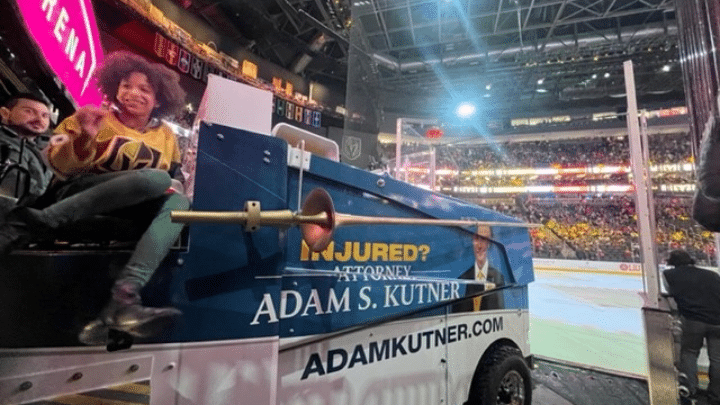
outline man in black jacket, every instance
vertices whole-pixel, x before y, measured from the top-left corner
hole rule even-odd
[[[468,297],[483,291],[486,287],[477,283],[492,283],[496,286],[500,286],[505,282],[502,273],[497,269],[490,265],[487,259],[490,243],[488,239],[492,238],[492,232],[490,227],[485,225],[479,225],[476,234],[473,235],[473,248],[475,259],[473,265],[458,278],[468,280],[472,280],[476,282],[467,284],[464,296]],[[502,291],[495,293],[486,295],[481,297],[469,298],[461,301],[453,306],[453,312],[466,312],[483,310],[504,309],[504,300]]]
[[[48,185],[53,173],[46,167],[41,154],[42,145],[39,138],[47,133],[50,125],[50,113],[47,103],[41,98],[30,93],[22,93],[13,96],[0,110],[0,160],[0,194],[12,197],[21,197],[21,194],[28,193],[36,197],[42,194]],[[15,190],[19,180],[24,180],[26,175],[29,175],[29,190],[24,190],[22,186],[24,182],[20,182],[21,190]],[[15,169],[17,166],[28,173],[22,175],[20,170]]]
[[[694,261],[687,252],[680,250],[675,250],[670,253],[667,264],[675,267],[664,272],[664,276],[667,283],[669,293],[676,301],[681,318],[682,324],[681,357],[679,367],[681,372],[687,375],[689,389],[692,396],[696,394],[698,381],[697,374],[697,359],[705,339],[710,363],[709,373],[708,398],[710,404],[720,405],[720,275],[714,271],[699,268],[694,265]]]

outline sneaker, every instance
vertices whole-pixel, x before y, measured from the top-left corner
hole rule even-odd
[[[111,352],[120,350],[129,349],[133,343],[133,336],[126,332],[111,328],[99,319],[89,323],[80,333],[78,337],[79,341],[84,344],[90,346],[106,346],[107,351]]]
[[[79,334],[78,339],[82,344],[90,346],[99,346],[106,345],[108,341],[109,327],[104,321],[99,318],[87,324]]]
[[[117,281],[112,290],[112,297],[109,303],[101,312],[99,318],[87,324],[78,336],[79,341],[87,345],[104,345],[108,340],[108,334],[111,329],[127,333],[133,337],[145,338],[157,335],[172,324],[176,318],[182,315],[181,311],[171,307],[159,308],[143,307],[141,303],[139,291],[141,287],[138,283],[123,281]]]
[[[114,316],[113,328],[126,332],[135,337],[145,338],[157,335],[170,326],[176,318],[182,315],[181,311],[171,307],[159,308],[146,307],[136,304],[119,309]]]
[[[176,318],[182,315],[182,312],[174,308],[169,307],[163,308],[155,308],[145,307],[138,305],[134,305],[120,310],[112,317],[110,322],[106,322],[103,317],[93,320],[84,327],[78,335],[78,339],[82,344],[90,346],[101,346],[106,345],[110,341],[109,335],[113,330],[127,333],[133,337],[146,338],[158,335],[165,329],[172,325]]]

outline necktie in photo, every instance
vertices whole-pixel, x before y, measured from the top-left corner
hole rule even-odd
[[[482,298],[481,296],[478,296],[473,298],[473,311],[480,311]],[[480,281],[485,279],[484,278],[484,274],[480,270],[475,278]]]
[[[479,297],[474,297],[473,302],[473,311],[478,312],[476,311],[480,311],[481,305],[482,297],[478,296]]]

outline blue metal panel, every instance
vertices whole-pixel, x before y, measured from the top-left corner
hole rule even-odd
[[[173,278],[173,297],[176,305],[184,311],[183,322],[173,338],[177,340],[203,340],[277,335],[277,324],[266,323],[249,328],[257,305],[265,294],[278,298],[280,289],[279,275],[283,265],[283,254],[279,241],[283,232],[277,228],[265,227],[254,233],[246,233],[240,225],[194,224],[190,228],[190,250],[183,256],[184,264],[178,268]],[[200,130],[195,182],[193,210],[242,211],[246,200],[261,201],[262,210],[287,209],[287,144],[281,140],[219,125],[203,124]]]
[[[337,228],[330,248],[321,254],[313,254],[304,248],[300,232],[295,226],[286,231],[268,227],[249,235],[238,225],[192,224],[190,250],[183,267],[174,278],[174,298],[183,303],[185,326],[173,337],[182,340],[194,340],[259,336],[278,334],[284,337],[324,333],[405,315],[417,316],[444,313],[452,302],[464,296],[467,284],[460,276],[474,266],[471,228],[418,225],[358,225]],[[297,208],[298,169],[286,166],[287,145],[282,140],[214,125],[201,128],[198,156],[194,208],[198,210],[240,210],[246,200],[259,200],[263,210]],[[310,169],[303,175],[303,196],[318,187],[329,191],[338,213],[382,217],[464,219],[511,222],[515,219],[386,177],[369,173],[344,164],[313,156]],[[529,237],[526,229],[494,227],[495,242],[488,253],[489,262],[504,276],[506,284],[518,283],[518,287],[503,291],[505,308],[527,308],[526,284],[533,279]],[[429,308],[431,312],[417,313]]]

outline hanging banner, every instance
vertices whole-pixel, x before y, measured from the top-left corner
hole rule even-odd
[[[187,50],[181,48],[180,50],[180,54],[177,67],[182,72],[187,74],[190,70],[191,61],[191,57],[190,53],[186,51]]]
[[[277,116],[285,118],[287,122],[291,123],[295,122],[317,128],[321,128],[321,112],[317,111],[313,111],[305,107],[300,106],[276,96],[275,95],[274,111]]]
[[[191,74],[194,78],[199,80],[203,79],[203,73],[205,64],[203,60],[193,55],[192,58]]]
[[[93,76],[103,57],[103,53],[91,0],[49,0],[37,1],[15,0],[19,9],[28,32],[36,44],[48,65],[63,83],[77,105],[100,105],[102,98],[100,91],[94,83]]]
[[[179,56],[179,46],[172,41],[166,40],[165,54],[164,57],[166,61],[169,65],[176,66],[178,62]]]

